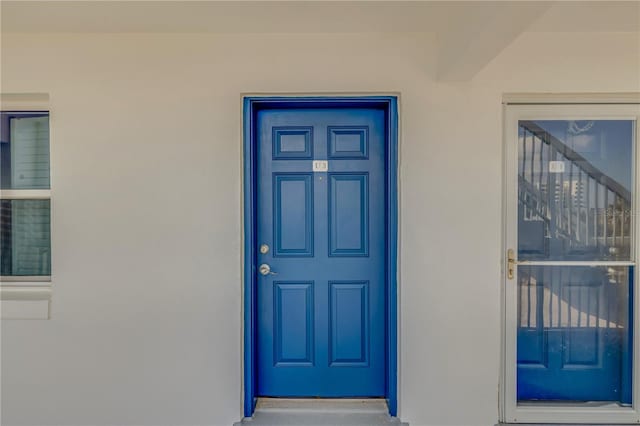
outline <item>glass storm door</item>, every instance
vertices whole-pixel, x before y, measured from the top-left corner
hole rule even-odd
[[[385,198],[385,111],[372,109],[341,108],[337,109],[273,109],[259,111],[257,117],[258,178],[257,215],[257,256],[259,267],[257,285],[257,392],[259,396],[302,397],[380,397],[385,395]]]
[[[606,115],[611,106],[552,106],[515,109],[508,114],[507,135],[507,244],[505,256],[505,293],[507,297],[507,350],[506,383],[509,388],[507,421],[544,421],[547,414],[550,421],[599,422],[593,417],[611,411],[606,423],[613,423],[615,413],[621,415],[633,411],[634,357],[634,283],[637,245],[635,232],[636,118],[630,115]]]

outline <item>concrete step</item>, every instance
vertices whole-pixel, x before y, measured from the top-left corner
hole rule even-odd
[[[388,413],[388,409],[385,401],[381,399],[296,399],[260,398],[252,418],[246,418],[233,426],[408,426],[407,422],[402,424],[399,419],[390,417]]]

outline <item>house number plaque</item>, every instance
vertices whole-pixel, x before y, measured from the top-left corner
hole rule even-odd
[[[314,160],[313,163],[313,172],[327,172],[328,170],[328,161],[326,160]]]

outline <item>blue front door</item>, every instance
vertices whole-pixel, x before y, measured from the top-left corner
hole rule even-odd
[[[385,395],[385,187],[385,115],[383,110],[334,108],[330,109],[275,109],[258,111],[256,124],[258,166],[257,179],[257,259],[262,271],[257,273],[257,395],[291,397],[373,397]]]

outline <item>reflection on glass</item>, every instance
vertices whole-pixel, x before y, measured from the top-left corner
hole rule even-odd
[[[631,199],[633,168],[633,145],[634,121],[628,120],[568,121],[562,120],[519,121],[518,194],[518,254],[520,260],[630,260],[631,222]]]
[[[630,289],[632,285],[633,267],[621,266],[614,267],[564,266],[520,266],[518,272],[517,392],[519,402],[532,401],[613,401],[625,405],[631,403],[632,328],[630,327],[632,315]]]
[[[49,276],[51,271],[50,214],[50,200],[0,200],[0,276]]]
[[[50,189],[49,153],[49,120],[48,113],[20,112],[1,112],[0,117],[0,189]]]

